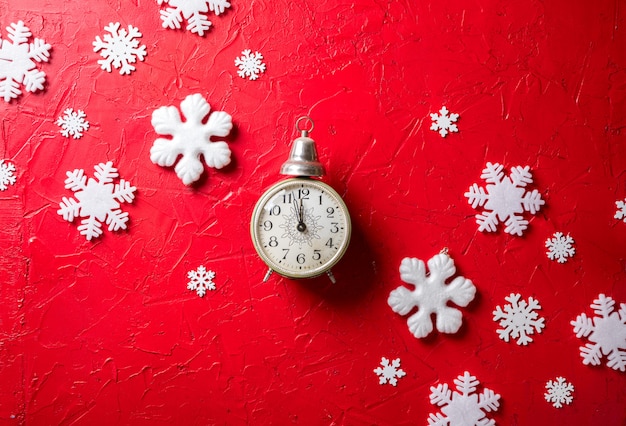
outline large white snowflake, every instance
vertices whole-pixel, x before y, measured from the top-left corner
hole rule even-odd
[[[189,271],[188,274],[189,281],[187,285],[187,289],[194,291],[201,297],[205,295],[207,290],[215,290],[216,288],[215,284],[213,281],[216,275],[214,271],[210,270],[208,272],[204,266],[200,266],[195,270]]]
[[[552,238],[546,239],[545,245],[548,250],[546,253],[549,259],[556,260],[560,263],[566,262],[568,257],[572,257],[575,253],[575,249],[573,246],[574,241],[569,234],[565,236],[560,232],[555,232]]]
[[[584,313],[578,315],[575,321],[571,321],[577,338],[587,337],[590,342],[580,348],[580,353],[583,360],[583,364],[600,365],[602,356],[607,354],[607,366],[616,370],[626,371],[626,303],[621,303],[619,311],[614,311],[615,301],[610,297],[600,294],[591,305],[596,317],[590,318]]]
[[[393,386],[397,386],[397,379],[405,376],[407,374],[400,368],[400,360],[398,357],[390,362],[390,360],[384,357],[382,357],[380,366],[373,370],[379,377],[379,384],[383,385],[384,384],[388,383]]]
[[[81,133],[89,128],[89,122],[85,120],[86,114],[81,110],[73,111],[73,108],[68,108],[64,111],[64,115],[58,118],[57,125],[61,127],[61,134],[66,137],[73,136],[74,139],[79,139],[84,135]]]
[[[416,287],[413,291],[403,286],[398,287],[389,294],[388,303],[393,311],[401,315],[405,315],[409,313],[417,306],[417,312],[410,316],[407,321],[409,329],[416,338],[422,338],[428,335],[433,329],[431,314],[437,314],[436,325],[438,331],[444,333],[454,333],[458,331],[462,322],[462,314],[458,309],[448,306],[449,301],[459,306],[466,307],[473,299],[477,290],[470,280],[463,277],[455,277],[450,284],[446,284],[446,280],[454,275],[456,270],[453,260],[446,253],[440,253],[428,260],[429,274],[426,274],[425,266],[423,261],[415,258],[404,258],[401,263],[400,270],[401,280]]]
[[[544,395],[546,401],[552,403],[555,408],[561,408],[564,403],[569,405],[573,401],[572,392],[575,390],[572,384],[567,382],[565,378],[561,377],[557,377],[555,381],[550,380],[546,383],[546,387],[547,391]]]
[[[0,40],[0,96],[7,102],[18,97],[22,92],[19,84],[23,84],[26,91],[33,92],[44,89],[45,73],[36,68],[36,62],[48,62],[51,46],[41,39],[36,38],[29,44],[28,39],[33,35],[21,20],[16,23],[12,23],[6,28],[9,40]]]
[[[4,160],[0,160],[0,190],[3,191],[7,189],[9,185],[14,185],[16,181],[16,177],[13,175],[16,170],[15,165],[9,162],[5,163]]]
[[[214,12],[218,16],[225,11],[225,8],[230,8],[230,3],[225,0],[157,0],[158,5],[169,4],[170,7],[160,11],[163,28],[180,29],[184,17],[187,21],[187,25],[186,29],[191,32],[203,36],[205,31],[209,29],[212,24],[208,19],[206,12],[210,11]]]
[[[430,128],[431,130],[436,131],[444,138],[449,132],[458,132],[458,128],[456,124],[453,124],[459,119],[459,114],[455,113],[450,114],[446,107],[447,106],[443,106],[439,112],[439,114],[435,113],[430,114],[431,119],[433,122]]]
[[[68,171],[64,187],[72,190],[76,199],[63,197],[57,213],[71,223],[75,217],[84,217],[77,229],[89,240],[99,237],[103,232],[101,228],[103,222],[107,223],[109,231],[115,231],[119,229],[126,229],[126,224],[128,220],[128,214],[120,209],[120,203],[133,201],[136,188],[122,178],[118,184],[112,184],[114,178],[119,176],[118,172],[111,161],[104,163],[100,163],[94,167],[96,179],[85,177],[83,169],[76,169],[72,172]]]
[[[200,159],[201,154],[208,166],[219,169],[230,163],[231,152],[227,143],[222,141],[214,142],[210,140],[212,136],[223,137],[227,136],[232,128],[232,117],[224,111],[216,111],[211,114],[207,122],[203,125],[203,119],[210,113],[210,106],[200,94],[188,95],[181,103],[180,107],[187,121],[182,122],[177,108],[173,106],[165,106],[153,111],[151,123],[158,134],[169,135],[171,139],[157,138],[150,151],[150,158],[152,162],[160,166],[169,167],[175,163],[178,157],[182,156],[175,167],[176,173],[185,185],[189,185],[199,179],[204,169],[203,165]]]
[[[119,29],[121,25],[118,21],[117,23],[110,23],[103,28],[110,34],[105,34],[102,39],[98,35],[93,43],[95,53],[101,50],[100,55],[105,59],[97,60],[102,69],[112,73],[112,66],[119,70],[120,75],[129,74],[137,68],[133,64],[138,60],[143,61],[147,53],[145,44],[140,46],[137,38],[142,37],[142,33],[135,27],[129,25],[127,30],[123,28]]]
[[[250,49],[242,50],[242,56],[235,58],[235,64],[238,68],[237,74],[242,78],[248,77],[251,80],[256,80],[260,74],[264,72],[267,66],[262,61],[263,57],[261,53],[255,52],[253,55]]]
[[[439,407],[442,413],[430,414],[428,420],[428,424],[432,426],[490,426],[495,425],[495,420],[486,418],[486,413],[496,411],[499,407],[500,395],[489,389],[485,388],[481,394],[476,394],[475,392],[480,382],[466,371],[463,375],[459,375],[454,381],[457,390],[453,392],[446,384],[438,384],[437,387],[430,387],[430,403]]]
[[[617,210],[614,216],[615,219],[622,220],[626,223],[626,197],[623,201],[619,200],[615,202]]]
[[[524,300],[520,300],[521,294],[511,294],[504,299],[511,303],[505,305],[503,310],[499,305],[493,312],[493,321],[499,321],[499,325],[504,328],[497,330],[499,337],[506,342],[509,342],[510,338],[517,338],[517,345],[526,345],[534,340],[529,336],[535,332],[540,333],[544,327],[544,318],[538,318],[538,313],[534,311],[541,308],[539,302],[531,297],[529,297],[528,302]]]
[[[528,184],[533,182],[529,166],[524,167],[518,166],[512,168],[509,176],[504,176],[503,166],[497,163],[492,164],[488,162],[480,177],[487,182],[486,190],[474,183],[464,195],[473,208],[484,206],[485,213],[476,215],[476,221],[479,226],[479,231],[495,232],[498,224],[504,222],[506,226],[505,231],[510,234],[521,236],[529,223],[519,215],[525,211],[535,214],[545,203],[536,189],[530,192],[525,189]]]

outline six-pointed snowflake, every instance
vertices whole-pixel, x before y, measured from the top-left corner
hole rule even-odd
[[[0,40],[0,95],[7,103],[21,95],[20,84],[24,85],[26,91],[33,92],[44,89],[45,73],[36,68],[36,62],[48,62],[51,46],[41,39],[35,38],[33,42],[29,44],[28,39],[33,35],[21,20],[16,23],[12,23],[6,28],[9,40]]]
[[[492,164],[488,162],[480,177],[487,182],[486,190],[474,183],[464,195],[473,208],[484,206],[485,213],[476,215],[476,221],[479,226],[479,231],[495,232],[498,224],[504,221],[506,226],[505,231],[510,234],[521,236],[529,222],[518,215],[526,211],[535,214],[545,203],[536,189],[531,192],[526,191],[525,186],[533,182],[531,173],[529,171],[529,166],[522,168],[521,166],[513,167],[509,176],[504,176],[503,166],[497,163]]]
[[[9,162],[5,163],[4,160],[0,160],[0,191],[3,191],[7,189],[9,185],[14,185],[16,181],[16,177],[13,175],[16,169],[14,165]]]
[[[73,190],[76,199],[63,197],[57,213],[71,223],[75,217],[84,217],[78,229],[88,240],[99,237],[103,232],[101,228],[102,222],[106,222],[110,231],[115,231],[119,229],[126,229],[126,224],[128,220],[128,214],[120,209],[120,203],[133,201],[136,188],[122,178],[118,184],[112,184],[114,178],[119,176],[117,169],[113,167],[113,163],[110,161],[106,163],[100,163],[94,167],[96,179],[86,177],[82,168],[66,173],[65,188]]]
[[[214,136],[223,137],[228,135],[232,127],[232,117],[224,111],[216,111],[211,114],[207,122],[203,125],[203,119],[210,113],[210,106],[200,94],[188,95],[182,102],[180,106],[186,120],[182,122],[177,108],[173,106],[162,107],[154,111],[152,115],[152,124],[157,134],[170,135],[171,139],[157,138],[150,151],[150,158],[153,163],[166,167],[172,166],[180,155],[181,157],[175,168],[176,173],[185,185],[189,185],[199,179],[204,169],[203,165],[200,159],[201,154],[208,166],[219,169],[230,163],[231,152],[226,142],[213,142],[209,139]]]
[[[66,137],[73,136],[74,139],[78,139],[82,137],[83,133],[81,133],[89,128],[89,122],[85,120],[86,114],[81,110],[73,111],[73,108],[69,108],[64,111],[64,115],[57,120],[57,125],[61,127],[61,134]]]
[[[546,383],[546,387],[547,391],[544,395],[546,401],[552,403],[555,408],[561,408],[564,403],[569,405],[573,401],[572,392],[575,390],[572,384],[567,382],[565,378],[561,377],[557,377],[555,381],[550,380]]]
[[[556,260],[560,263],[566,262],[568,257],[572,257],[575,253],[575,249],[573,246],[574,241],[569,234],[565,236],[560,232],[555,232],[552,238],[546,239],[545,245],[548,250],[546,253],[549,259]]]
[[[183,18],[186,19],[188,24],[186,28],[190,32],[203,36],[205,31],[209,29],[212,24],[205,13],[210,10],[218,16],[231,6],[227,0],[157,0],[158,5],[169,4],[170,6],[160,12],[163,28],[180,29]]]
[[[503,311],[499,305],[493,312],[493,321],[499,321],[500,326],[505,328],[497,330],[499,337],[506,342],[509,342],[510,338],[517,338],[517,345],[526,345],[534,340],[529,336],[535,332],[540,333],[544,327],[544,318],[538,318],[537,309],[541,309],[539,302],[530,296],[527,303],[524,299],[520,301],[521,294],[512,294],[504,298],[511,304],[506,304]]]
[[[619,200],[615,202],[617,210],[614,216],[615,219],[622,220],[626,223],[626,197],[623,201]]]
[[[459,114],[454,113],[450,114],[446,107],[444,105],[439,112],[439,114],[431,113],[430,116],[433,122],[430,128],[431,130],[436,131],[444,138],[449,132],[458,132],[458,128],[456,124],[453,124],[459,119]]]
[[[101,50],[100,55],[105,59],[97,60],[102,69],[108,72],[112,72],[112,66],[120,70],[120,75],[129,74],[137,68],[132,64],[138,60],[143,61],[147,53],[145,44],[140,46],[137,38],[142,37],[142,33],[135,27],[129,24],[128,29],[120,29],[121,24],[119,23],[110,23],[103,28],[110,34],[105,34],[102,39],[98,35],[93,43],[95,53]]]
[[[415,258],[406,258],[402,260],[400,268],[401,280],[416,287],[413,292],[402,285],[391,292],[387,302],[394,312],[404,315],[408,314],[417,306],[417,312],[410,316],[407,321],[409,329],[416,338],[422,338],[428,335],[433,329],[431,316],[434,312],[437,316],[436,325],[438,331],[444,333],[454,333],[458,331],[462,322],[462,314],[458,309],[448,306],[448,302],[452,302],[458,306],[465,307],[472,301],[475,295],[476,289],[471,281],[463,277],[457,277],[450,283],[446,285],[446,280],[454,275],[456,270],[453,260],[443,252],[432,257],[428,262],[429,274],[426,274],[425,266],[423,261]]]
[[[216,275],[214,271],[210,270],[208,272],[204,266],[200,266],[195,270],[189,271],[188,274],[189,281],[187,285],[187,289],[194,291],[201,297],[205,295],[207,290],[215,290],[216,288],[215,284],[213,281]]]
[[[571,321],[577,338],[587,337],[590,342],[580,348],[580,353],[583,360],[583,364],[600,365],[602,356],[607,354],[607,366],[616,370],[626,371],[626,303],[621,303],[619,311],[614,311],[615,301],[610,297],[600,294],[591,305],[596,317],[590,318],[584,313],[577,316],[576,321]]]
[[[388,383],[393,386],[397,386],[397,379],[405,376],[407,374],[400,368],[400,360],[398,357],[390,362],[390,360],[384,357],[382,357],[380,366],[373,370],[379,377],[379,384],[383,385],[384,384]]]
[[[252,54],[250,49],[247,49],[242,52],[242,56],[235,59],[235,64],[238,68],[237,74],[242,78],[248,77],[250,81],[251,80],[255,80],[259,77],[260,73],[264,73],[266,66],[262,61],[263,57],[261,53],[257,52]]]
[[[486,419],[486,413],[496,411],[499,407],[500,395],[489,389],[485,388],[481,394],[475,393],[477,387],[480,382],[466,371],[463,375],[458,376],[454,381],[457,390],[453,392],[449,388],[447,384],[440,384],[436,387],[430,387],[430,403],[439,407],[442,413],[430,414],[428,420],[429,426],[488,426],[495,425],[495,421],[491,419]]]

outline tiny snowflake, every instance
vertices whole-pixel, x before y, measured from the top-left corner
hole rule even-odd
[[[126,224],[128,220],[128,214],[120,209],[120,203],[133,201],[136,188],[122,178],[118,184],[113,185],[113,179],[119,176],[118,172],[111,161],[104,163],[100,163],[94,167],[96,179],[85,177],[83,168],[66,172],[65,188],[73,190],[76,199],[63,197],[57,213],[70,223],[77,217],[84,217],[78,229],[88,240],[99,237],[103,232],[101,228],[103,222],[107,223],[109,231],[115,231],[119,229],[126,229]]]
[[[181,103],[180,107],[187,121],[182,122],[177,108],[173,106],[165,106],[153,111],[151,123],[158,134],[169,135],[171,139],[157,138],[150,151],[150,158],[152,162],[160,166],[169,167],[175,163],[179,156],[182,156],[175,168],[176,173],[185,185],[189,185],[199,179],[204,169],[200,156],[202,155],[207,166],[220,169],[230,163],[231,152],[227,143],[222,141],[213,142],[209,139],[214,136],[223,137],[227,136],[232,128],[232,117],[224,111],[214,111],[204,125],[203,120],[210,112],[210,106],[201,94],[193,94],[186,97]]]
[[[66,137],[73,136],[75,140],[80,138],[84,135],[81,133],[89,128],[89,122],[85,120],[86,115],[81,109],[74,112],[72,108],[69,108],[64,111],[64,115],[58,118],[57,123],[62,129],[61,134]]]
[[[619,200],[615,202],[617,210],[614,217],[615,219],[622,220],[626,223],[626,197],[623,201]]]
[[[436,387],[430,386],[430,403],[441,408],[441,413],[430,414],[428,420],[429,426],[488,426],[495,425],[495,421],[491,419],[486,419],[486,412],[492,412],[498,410],[500,403],[499,401],[501,396],[493,391],[485,388],[481,394],[475,394],[477,386],[480,382],[476,378],[466,371],[464,375],[460,375],[454,381],[457,391],[452,392],[449,388],[447,384],[440,384]]]
[[[9,40],[0,40],[0,95],[6,103],[21,96],[20,84],[24,85],[26,91],[33,92],[44,88],[46,74],[36,68],[36,62],[48,62],[50,54],[51,45],[36,37],[31,44],[27,40],[33,35],[21,20],[16,23],[12,23],[6,28]]]
[[[511,337],[517,338],[517,345],[526,345],[534,340],[529,336],[535,332],[540,333],[544,327],[544,318],[539,318],[536,309],[541,309],[539,302],[530,296],[527,303],[524,299],[520,303],[521,294],[512,294],[504,298],[511,304],[506,304],[503,311],[499,305],[493,312],[493,321],[499,321],[500,326],[505,328],[497,330],[499,337],[507,343]]]
[[[205,13],[212,10],[217,16],[225,11],[225,8],[230,8],[230,3],[226,0],[157,0],[158,5],[168,4],[172,6],[160,11],[163,28],[176,29],[180,29],[183,18],[186,19],[188,24],[185,29],[202,37],[212,24]]]
[[[449,132],[458,132],[458,128],[456,124],[453,124],[459,119],[459,114],[454,113],[450,114],[446,107],[444,105],[439,112],[439,114],[431,113],[430,116],[433,122],[430,128],[431,130],[436,131],[444,138]]]
[[[256,80],[259,76],[259,74],[265,71],[266,65],[262,62],[263,56],[258,51],[252,54],[250,49],[247,49],[242,52],[242,56],[235,59],[235,65],[238,66],[238,74],[242,79],[247,77],[251,80]]]
[[[120,29],[121,24],[119,23],[110,23],[103,29],[111,34],[104,35],[102,40],[98,35],[93,43],[95,53],[101,50],[100,55],[105,59],[97,60],[102,69],[111,72],[113,67],[120,69],[119,73],[122,75],[129,74],[137,68],[132,64],[138,60],[143,61],[146,55],[146,45],[139,46],[139,41],[137,38],[142,37],[142,33],[135,27],[129,24],[128,29]]]
[[[216,288],[215,284],[213,281],[216,275],[214,271],[210,270],[208,272],[204,266],[199,266],[197,270],[193,270],[188,272],[188,277],[190,280],[187,285],[187,289],[194,291],[201,297],[205,295],[207,290],[215,290]]]
[[[463,277],[455,277],[450,284],[446,284],[446,280],[454,275],[456,270],[453,260],[446,253],[441,253],[432,257],[428,262],[429,274],[426,274],[425,266],[423,261],[415,258],[406,258],[401,261],[400,272],[402,281],[415,287],[413,292],[402,285],[391,292],[387,301],[393,311],[401,315],[406,315],[411,312],[413,308],[418,307],[417,312],[410,316],[407,321],[409,329],[416,338],[426,337],[433,329],[431,316],[434,312],[437,316],[436,325],[438,331],[444,333],[456,333],[460,328],[462,321],[462,315],[459,310],[447,305],[449,301],[461,307],[467,306],[474,298],[476,289],[471,281]]]
[[[7,189],[9,185],[14,185],[16,181],[16,177],[13,175],[16,170],[15,165],[9,162],[5,163],[4,160],[0,160],[0,191],[3,191]]]
[[[557,377],[555,381],[550,380],[546,383],[546,387],[547,391],[544,395],[546,401],[553,403],[554,408],[561,408],[564,403],[569,405],[573,401],[572,392],[575,390],[572,384],[567,382],[565,378],[561,377]]]
[[[626,371],[626,303],[621,303],[619,311],[614,310],[615,300],[600,293],[598,298],[590,305],[596,315],[594,318],[590,318],[584,313],[577,316],[576,321],[570,321],[578,338],[585,337],[591,342],[579,348],[584,365],[600,365],[602,355],[607,355],[607,366],[616,370]]]
[[[393,386],[397,386],[397,379],[405,376],[407,374],[400,368],[400,360],[398,357],[390,362],[388,358],[382,357],[380,366],[373,370],[379,377],[379,384],[382,385],[388,383]]]
[[[560,232],[555,232],[552,238],[546,239],[545,245],[548,249],[547,253],[546,253],[549,259],[554,260],[556,259],[559,263],[565,263],[568,257],[572,257],[575,253],[575,248],[571,245],[573,245],[574,241],[569,234],[565,236]]]
[[[474,183],[464,195],[473,208],[484,206],[485,212],[476,216],[476,222],[479,226],[479,231],[495,232],[498,224],[504,222],[506,226],[504,231],[512,235],[521,236],[529,222],[518,215],[526,211],[535,214],[545,203],[536,189],[529,193],[525,188],[528,184],[533,182],[531,173],[529,171],[529,166],[522,168],[521,166],[513,167],[509,176],[504,176],[503,166],[497,163],[492,164],[488,162],[480,177],[487,182],[486,190]]]

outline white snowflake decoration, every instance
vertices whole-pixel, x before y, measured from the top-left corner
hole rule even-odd
[[[232,117],[224,111],[216,111],[211,114],[207,122],[203,125],[203,119],[210,113],[210,106],[200,94],[188,95],[181,103],[180,107],[187,121],[182,122],[177,108],[173,106],[164,106],[154,111],[152,115],[152,124],[157,134],[170,135],[171,139],[157,138],[150,151],[150,158],[152,162],[160,166],[169,167],[175,163],[179,156],[182,156],[175,167],[176,173],[185,185],[189,185],[199,179],[204,169],[203,165],[200,159],[201,154],[208,166],[219,169],[230,163],[231,152],[227,143],[222,141],[213,142],[209,139],[214,136],[223,137],[227,136],[232,128]]]
[[[431,130],[436,131],[442,136],[440,137],[444,137],[450,132],[458,132],[458,128],[456,123],[460,115],[455,113],[450,114],[446,107],[447,106],[443,106],[439,112],[439,114],[431,113],[430,116],[433,122],[430,128]]]
[[[187,26],[185,29],[202,37],[212,24],[208,19],[206,14],[209,10],[213,12],[218,16],[225,11],[225,8],[230,8],[230,3],[225,0],[157,0],[158,5],[169,4],[170,7],[160,11],[163,28],[176,29],[180,29],[184,17],[187,21]]]
[[[235,59],[235,65],[238,66],[238,74],[242,79],[247,77],[251,80],[256,80],[261,73],[265,72],[266,66],[262,61],[263,57],[261,53],[257,52],[252,54],[250,49],[242,50],[242,56]]]
[[[74,191],[75,199],[63,197],[57,213],[70,223],[77,217],[85,218],[78,227],[79,232],[88,240],[99,237],[102,233],[102,222],[107,223],[109,231],[115,231],[119,229],[126,229],[126,224],[128,220],[128,214],[120,209],[120,203],[133,201],[136,188],[122,178],[118,184],[112,184],[114,178],[119,176],[118,172],[111,161],[104,163],[100,163],[94,167],[96,179],[85,177],[83,169],[76,169],[72,172],[68,171],[65,183],[65,188]]]
[[[5,163],[4,160],[0,160],[0,191],[4,191],[8,189],[8,185],[14,185],[16,181],[16,176],[13,175],[16,170],[15,165],[9,162]]]
[[[189,281],[187,285],[187,289],[194,291],[201,297],[205,295],[207,290],[215,290],[216,288],[215,284],[213,281],[216,275],[214,271],[210,270],[208,272],[204,266],[200,266],[195,270],[189,271],[188,274]]]
[[[488,162],[480,177],[487,182],[486,190],[474,183],[464,195],[473,208],[484,206],[485,213],[476,215],[476,222],[479,226],[479,231],[495,232],[498,224],[504,222],[506,226],[505,230],[508,234],[521,236],[529,222],[518,215],[526,211],[535,214],[545,203],[536,189],[529,193],[525,188],[528,184],[533,182],[529,166],[524,167],[518,166],[512,168],[509,176],[504,176],[503,166],[497,163],[492,164]]]
[[[100,55],[105,59],[97,60],[102,69],[108,72],[112,72],[112,66],[118,70],[121,75],[128,75],[137,68],[133,64],[138,60],[143,61],[147,53],[145,44],[140,46],[137,38],[142,37],[142,33],[135,27],[129,25],[127,30],[123,28],[119,29],[121,25],[118,21],[117,23],[110,23],[103,28],[110,34],[105,34],[102,39],[98,35],[93,43],[95,53],[101,50]]]
[[[16,23],[12,23],[6,28],[9,40],[1,40],[0,55],[0,95],[7,103],[21,95],[20,84],[23,84],[26,91],[33,92],[44,88],[46,74],[36,68],[36,62],[48,62],[50,54],[51,45],[36,37],[30,45],[27,40],[33,35],[21,20]]]
[[[436,313],[436,326],[438,331],[444,333],[456,333],[462,324],[462,315],[459,310],[447,305],[449,301],[461,307],[467,306],[473,299],[477,290],[470,280],[463,277],[457,277],[450,283],[446,285],[446,280],[454,275],[456,270],[453,260],[446,253],[441,253],[432,257],[428,262],[429,274],[426,274],[425,266],[423,261],[415,258],[404,258],[401,263],[400,270],[401,280],[416,287],[413,292],[402,285],[391,292],[387,301],[393,311],[401,315],[407,315],[417,306],[417,312],[410,316],[407,321],[409,329],[416,338],[426,337],[433,329],[431,314]]]
[[[73,111],[73,108],[67,108],[64,112],[63,116],[58,118],[57,125],[61,127],[61,134],[66,137],[73,136],[74,139],[78,139],[82,137],[84,132],[89,128],[89,122],[85,120],[86,114],[81,110]]]
[[[615,202],[617,210],[616,211],[614,218],[619,220],[623,220],[626,224],[626,197],[623,201],[619,200]]]
[[[552,403],[555,408],[561,408],[565,404],[570,405],[573,399],[572,393],[574,390],[573,384],[567,382],[565,378],[561,377],[557,377],[555,381],[549,380],[546,384],[547,391],[544,395],[546,401]]]
[[[500,395],[489,389],[485,388],[481,394],[475,393],[476,389],[480,382],[476,378],[466,371],[463,375],[459,375],[454,381],[457,390],[453,392],[446,383],[440,384],[436,387],[430,386],[430,403],[439,407],[442,413],[430,414],[428,420],[429,426],[490,426],[495,425],[495,420],[486,418],[486,413],[495,411],[499,408],[500,402]]]
[[[550,260],[556,260],[560,263],[565,263],[569,257],[572,257],[575,253],[575,249],[573,246],[574,241],[569,234],[565,236],[560,232],[555,232],[552,238],[546,239],[545,245],[548,250],[546,253]]]
[[[382,357],[380,366],[373,370],[379,377],[379,384],[382,385],[388,383],[395,387],[397,384],[397,379],[405,376],[407,374],[400,368],[400,360],[398,357],[390,362],[390,360],[384,357]]]
[[[596,300],[590,305],[596,315],[594,318],[587,317],[585,313],[578,315],[575,321],[571,321],[577,338],[587,337],[590,342],[580,348],[580,352],[584,365],[600,365],[602,356],[607,354],[607,366],[615,370],[626,371],[626,303],[621,303],[619,311],[614,311],[615,301],[610,297],[600,294]]]
[[[506,342],[509,342],[510,338],[517,338],[517,345],[526,345],[534,340],[530,337],[535,331],[540,334],[544,326],[544,318],[538,318],[538,313],[534,311],[541,308],[539,302],[531,297],[529,297],[528,302],[524,300],[520,300],[521,294],[512,294],[504,299],[511,303],[505,305],[503,310],[499,305],[493,312],[493,321],[499,321],[499,325],[504,328],[497,330],[499,337]]]

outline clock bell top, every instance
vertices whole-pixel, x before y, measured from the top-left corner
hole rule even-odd
[[[319,177],[325,174],[324,166],[318,160],[315,141],[309,137],[309,133],[313,131],[314,123],[310,117],[306,116],[302,116],[296,122],[295,126],[301,135],[293,141],[288,160],[281,165],[280,174],[285,175],[303,177]],[[300,122],[306,119],[310,124],[310,128],[306,129],[300,128]]]

